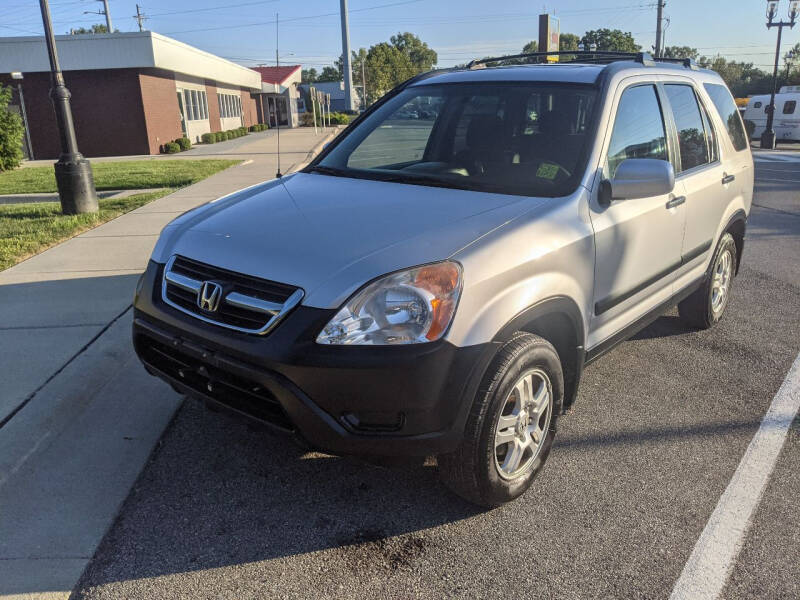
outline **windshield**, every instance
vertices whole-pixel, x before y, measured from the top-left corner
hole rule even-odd
[[[584,171],[596,94],[594,87],[584,85],[521,83],[506,84],[493,82],[489,84],[424,85],[409,87],[377,109],[308,171],[329,175],[363,178],[531,196],[563,196],[575,190]]]

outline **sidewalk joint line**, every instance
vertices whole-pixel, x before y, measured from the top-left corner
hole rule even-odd
[[[4,419],[0,420],[0,430],[9,422],[47,385],[78,357],[82,354],[114,324],[128,312],[133,307],[129,303],[124,310],[115,317],[107,324],[59,368],[53,373],[21,402],[18,406],[7,415]]]

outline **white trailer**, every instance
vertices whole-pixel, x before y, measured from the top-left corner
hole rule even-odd
[[[800,90],[800,86],[783,86],[775,97],[775,113],[773,123],[773,127],[776,134],[777,140],[794,141],[800,141]],[[766,128],[767,118],[767,108],[770,103],[770,95],[757,95],[750,98],[744,112],[743,118],[754,123],[753,139],[759,139]]]

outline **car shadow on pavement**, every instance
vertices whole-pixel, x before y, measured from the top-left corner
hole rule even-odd
[[[424,553],[425,539],[412,533],[477,515],[485,512],[446,491],[439,482],[434,464],[380,467],[359,460],[306,452],[287,438],[256,429],[235,416],[210,411],[196,400],[187,399],[157,448],[110,531],[76,589],[80,591],[87,580],[91,585],[241,564],[335,548],[346,558],[349,546],[373,545],[373,558],[390,567],[399,562],[407,562]]]
[[[666,315],[660,317],[629,339],[636,340],[655,339],[682,335],[685,334],[695,332],[696,330],[685,324],[679,316],[675,315]]]

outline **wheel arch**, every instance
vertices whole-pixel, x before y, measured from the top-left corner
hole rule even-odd
[[[737,254],[736,261],[736,269],[735,274],[738,274],[742,259],[744,247],[747,216],[744,210],[738,209],[729,219],[722,233],[730,233],[734,239]]]
[[[540,336],[551,343],[559,355],[564,375],[564,402],[561,409],[565,410],[574,403],[583,369],[585,357],[585,328],[581,311],[573,299],[566,296],[556,296],[539,301],[520,312],[501,328],[493,339],[497,347],[511,339],[516,331],[522,331]]]

